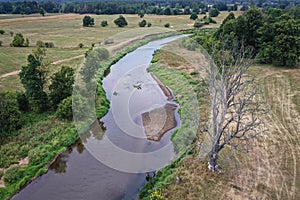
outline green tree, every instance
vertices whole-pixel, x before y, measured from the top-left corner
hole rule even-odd
[[[187,15],[191,14],[191,11],[189,6],[186,6],[184,10],[184,14]]]
[[[21,33],[16,33],[11,44],[11,46],[16,47],[22,47],[29,46],[29,41],[27,37],[26,41]]]
[[[50,92],[49,97],[51,101],[53,106],[55,107],[64,99],[72,95],[72,91],[75,78],[74,77],[74,71],[72,68],[65,66],[63,66],[60,71],[54,74],[51,78],[51,85],[49,86],[49,90]]]
[[[2,35],[6,32],[4,30],[0,30],[0,34]]]
[[[72,120],[73,116],[72,107],[72,96],[68,96],[70,97],[65,98],[58,106],[56,113],[56,116],[61,119]]]
[[[141,27],[145,27],[147,25],[147,21],[143,19],[140,23],[139,21],[139,26]]]
[[[170,27],[170,23],[168,23],[164,24],[165,29],[166,28],[169,28]]]
[[[101,22],[101,26],[104,27],[108,26],[108,22],[105,20],[104,20]]]
[[[94,26],[94,18],[93,18],[90,16],[84,16],[83,21],[83,26],[86,27]]]
[[[212,8],[210,9],[209,10],[209,16],[212,17],[217,17],[219,14],[220,13],[218,9],[216,8]]]
[[[115,18],[114,23],[119,27],[124,27],[128,25],[128,24],[125,18],[121,15],[116,19]]]
[[[45,16],[46,11],[42,8],[40,8],[40,13],[39,11],[40,15]]]
[[[145,14],[145,11],[144,10],[140,10],[138,13],[138,16],[141,18],[143,18]]]
[[[19,76],[24,87],[26,91],[26,97],[28,98],[31,109],[37,112],[42,112],[46,110],[48,106],[48,98],[46,93],[44,90],[44,86],[46,82],[47,69],[48,65],[48,64],[44,59],[46,55],[46,50],[42,48],[37,48],[37,49],[32,51],[34,52],[28,56],[27,60],[28,62],[27,66],[22,67],[22,69],[19,75]]]
[[[196,20],[198,17],[198,15],[197,14],[193,12],[190,16],[191,21],[192,20]]]
[[[12,93],[7,91],[8,92],[1,92],[0,95],[0,138],[9,135],[11,132],[16,130],[21,127],[21,112],[19,111],[18,104],[16,96]]]
[[[300,54],[300,26],[290,15],[284,14],[278,18],[274,23],[270,22],[271,23],[265,23],[259,30],[260,35],[261,49],[258,55],[259,61],[265,63],[272,63],[276,65],[282,66],[293,67],[298,63]]]

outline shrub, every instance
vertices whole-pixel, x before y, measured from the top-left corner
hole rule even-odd
[[[89,16],[85,16],[83,19],[83,26],[86,27],[94,26],[94,18],[93,18]]]
[[[11,44],[11,46],[16,47],[23,47],[25,44],[25,40],[22,34],[21,33],[17,33],[17,35],[16,33]]]
[[[48,48],[54,48],[54,43],[52,42],[45,42],[45,47]]]
[[[125,18],[121,15],[115,20],[114,19],[114,23],[119,27],[123,27],[128,25],[128,24]]]
[[[168,24],[167,22],[164,26],[164,27],[169,28],[170,26],[169,22]]]
[[[36,42],[36,46],[41,48],[45,47],[45,43],[43,41],[39,40]]]
[[[61,119],[72,120],[73,116],[72,107],[72,96],[68,97],[61,102],[58,106],[58,108],[56,112],[56,116]]]
[[[84,44],[83,43],[79,43],[78,47],[81,48],[83,48]]]
[[[196,28],[199,28],[203,26],[204,24],[198,21],[197,20],[194,24],[195,29]]]
[[[24,171],[25,170],[21,168],[16,166],[14,166],[10,168],[6,171],[4,176],[3,177],[4,181],[7,183],[12,183],[16,182],[21,179],[23,178]]]
[[[143,20],[137,24],[141,27],[145,27],[147,24],[146,20]]]
[[[4,30],[0,30],[0,34],[2,35],[6,32]]]
[[[14,36],[14,32],[12,31],[10,31],[11,38],[12,37]]]
[[[209,16],[212,17],[217,17],[219,14],[220,13],[218,9],[216,8],[211,8],[209,11]]]
[[[50,153],[54,152],[53,151],[51,146],[49,145],[42,145],[44,146],[39,146],[30,150],[28,153],[28,154],[30,161],[31,164],[40,164],[40,162],[45,160],[46,157],[50,156]]]
[[[192,13],[190,16],[191,21],[192,20],[196,20],[198,17],[199,16],[195,13]]]
[[[151,27],[152,25],[151,21],[150,23],[149,21],[147,24],[148,27]]]
[[[0,46],[2,46],[2,41],[0,41]]]
[[[101,22],[101,26],[104,27],[108,26],[108,22],[105,20]]]

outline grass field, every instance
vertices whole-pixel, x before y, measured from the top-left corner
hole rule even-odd
[[[266,116],[264,116],[268,130],[266,134],[260,136],[251,143],[248,153],[241,153],[233,151],[229,148],[225,149],[220,156],[220,162],[222,169],[222,174],[213,174],[207,170],[207,160],[199,159],[199,155],[189,156],[185,157],[180,163],[177,168],[173,169],[169,173],[168,177],[157,185],[165,185],[158,190],[161,195],[171,199],[190,199],[194,200],[203,199],[207,200],[220,199],[300,199],[300,168],[299,164],[300,156],[300,139],[299,135],[300,125],[300,88],[298,83],[300,82],[300,69],[290,69],[275,67],[267,65],[253,65],[248,72],[254,74],[260,82],[264,97],[270,110]],[[161,51],[158,56],[161,63],[166,63],[168,67],[161,69],[157,69],[158,71],[170,69],[170,73],[173,69],[185,72],[195,71],[193,64],[186,65],[180,56],[172,56],[172,61],[170,61],[171,54]],[[163,49],[176,49],[171,44],[164,47]],[[173,63],[182,63],[179,66]],[[171,88],[176,85],[167,85]],[[178,179],[182,180],[178,185]]]

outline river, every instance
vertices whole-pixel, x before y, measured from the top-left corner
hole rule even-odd
[[[102,118],[99,123],[105,132],[103,137],[95,137],[97,130],[91,125],[90,136],[84,140],[80,140],[66,151],[62,153],[50,167],[48,172],[35,180],[14,196],[12,200],[118,200],[122,199],[126,200],[137,199],[138,191],[142,188],[146,181],[146,176],[145,172],[154,169],[160,168],[159,164],[166,163],[175,158],[175,155],[170,137],[174,129],[170,130],[163,136],[159,142],[149,141],[144,137],[141,114],[145,112],[163,105],[168,102],[167,98],[146,69],[150,64],[154,51],[160,48],[165,44],[184,36],[174,36],[150,42],[143,46],[128,54],[110,68],[110,72],[103,80],[103,86],[111,103],[111,107],[107,115]],[[132,152],[139,155],[142,153],[149,153],[154,152],[160,149],[164,149],[162,159],[162,163],[154,164],[150,162],[137,160],[131,160],[127,157],[115,152],[108,147],[108,142],[124,150],[123,152]],[[114,157],[114,162],[105,161],[101,163],[101,156],[98,158],[93,149],[96,145],[101,152],[110,152],[109,156]],[[180,124],[180,120],[176,111],[177,128]],[[95,123],[97,128],[98,122]],[[113,155],[115,153],[119,155]]]

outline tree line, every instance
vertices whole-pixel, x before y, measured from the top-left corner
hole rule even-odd
[[[53,1],[45,1],[39,2],[35,1],[13,2],[9,1],[5,2],[0,2],[0,14],[27,14],[40,13],[44,16],[45,12],[49,13],[77,13],[84,14],[88,13],[93,14],[137,14],[142,13],[147,14],[170,15],[190,14],[192,12],[196,12],[197,14],[201,12],[206,12],[209,10],[208,3],[203,3],[195,0],[191,0],[183,1],[185,0],[163,1],[161,0],[145,2],[132,0],[127,1],[123,1],[87,2],[79,2],[61,3]],[[220,11],[225,10],[231,11],[237,9],[237,4],[229,6],[223,2],[217,2],[212,6]]]
[[[298,65],[300,54],[300,7],[295,7],[295,8],[283,10],[284,9],[270,8],[263,10],[252,8],[247,11],[242,15],[236,18],[232,12],[225,19],[218,30],[212,36],[204,37],[199,35],[195,37],[197,41],[211,52],[212,43],[215,43],[217,48],[223,46],[229,49],[238,41],[238,45],[253,50],[253,56],[258,62],[266,64],[273,64],[279,66],[294,67]]]

